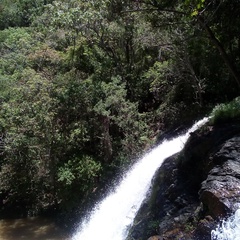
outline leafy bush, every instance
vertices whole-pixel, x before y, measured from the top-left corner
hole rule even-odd
[[[210,123],[216,125],[214,124],[218,124],[226,122],[233,120],[237,120],[240,119],[240,97],[237,97],[237,98],[230,102],[226,104],[220,104],[215,107],[212,112],[211,115]]]
[[[61,167],[58,170],[58,182],[64,182],[66,186],[67,185],[70,185],[74,183],[74,181],[77,182],[81,182],[83,190],[87,190],[94,181],[97,176],[99,176],[101,169],[101,163],[94,160],[91,156],[85,155],[84,155],[80,157],[75,157],[74,159],[70,160]]]

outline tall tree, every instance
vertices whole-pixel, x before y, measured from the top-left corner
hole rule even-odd
[[[167,20],[167,25],[172,25],[172,21],[179,26],[184,23],[194,27],[196,33],[203,30],[213,45],[219,52],[229,72],[235,80],[239,89],[240,86],[240,81],[238,65],[239,56],[232,56],[232,47],[238,48],[237,44],[233,45],[233,42],[238,43],[239,28],[235,28],[236,24],[239,20],[239,6],[238,2],[219,0],[211,0],[207,1],[203,0],[189,1],[154,1],[148,0],[146,1],[142,0],[140,9],[133,9],[133,11],[139,11],[160,12],[160,16],[165,16]],[[228,42],[223,36],[231,32],[230,42],[231,46],[229,46]],[[228,28],[226,27],[226,23],[229,23]],[[224,15],[228,12],[228,16]]]

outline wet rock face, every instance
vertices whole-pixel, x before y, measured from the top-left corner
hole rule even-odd
[[[151,236],[160,238],[166,240],[174,239],[189,240],[211,240],[211,230],[215,229],[218,223],[219,218],[225,217],[234,212],[240,207],[240,125],[229,124],[222,126],[205,126],[205,129],[193,133],[183,151],[176,155],[166,159],[153,180],[153,185],[151,193],[136,217],[136,221],[130,232],[129,239],[134,240],[147,239]]]
[[[139,211],[135,219],[135,223],[130,232],[128,240],[146,240],[151,236],[155,236],[154,240],[158,237],[162,240],[178,239],[187,240],[191,239],[189,235],[192,230],[192,223],[194,220],[196,214],[196,210],[199,204],[197,191],[196,193],[189,192],[189,182],[185,181],[178,170],[179,159],[180,159],[178,154],[166,159],[166,160],[156,174],[153,180],[153,184],[149,198],[145,200],[145,202]]]
[[[185,146],[183,152],[184,158],[183,158],[179,167],[182,172],[188,179],[192,184],[194,191],[199,191],[202,182],[208,177],[209,173],[214,167],[219,166],[228,160],[239,158],[236,154],[240,149],[233,145],[238,141],[235,141],[233,136],[237,136],[237,134],[240,134],[240,125],[235,125],[227,124],[227,125],[212,127],[207,125],[205,132],[200,132],[201,130],[194,132]],[[224,144],[224,146],[221,145]]]
[[[228,140],[222,145],[218,151],[210,156],[210,160],[216,165],[209,173],[208,177],[202,184],[200,191],[200,199],[203,203],[206,212],[215,218],[227,216],[227,215],[236,211],[240,206],[240,137],[235,137]]]
[[[151,236],[153,237],[148,238],[148,240],[163,240],[163,238],[157,235],[155,236]]]
[[[210,216],[205,216],[205,218],[200,220],[197,225],[196,229],[194,230],[193,235],[191,239],[196,240],[211,240],[211,230],[216,228],[216,223],[212,217]]]

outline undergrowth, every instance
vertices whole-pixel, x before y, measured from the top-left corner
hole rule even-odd
[[[223,123],[231,121],[240,120],[240,97],[237,97],[232,101],[228,103],[224,104],[220,104],[215,107],[212,112],[210,116],[210,124],[214,125]]]

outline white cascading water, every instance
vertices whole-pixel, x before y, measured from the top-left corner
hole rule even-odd
[[[118,185],[115,190],[108,195],[103,201],[96,205],[88,219],[85,219],[80,225],[75,234],[73,235],[72,240],[91,240],[96,239],[113,240],[125,240],[127,236],[129,228],[133,222],[135,216],[147,194],[151,184],[151,181],[156,171],[161,165],[166,158],[180,151],[183,147],[190,135],[190,133],[194,131],[207,122],[209,118],[204,118],[193,125],[193,127],[187,131],[188,132],[171,140],[162,142],[160,145],[147,154],[134,165],[132,167],[126,174],[123,179]]]
[[[227,220],[223,220],[221,224],[219,225],[217,229],[212,231],[211,234],[211,239],[214,240],[239,240],[240,238],[240,209],[236,211],[234,215],[230,217]]]

